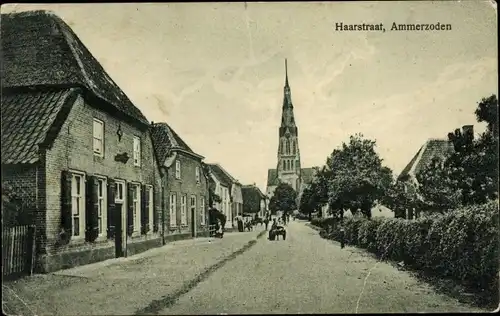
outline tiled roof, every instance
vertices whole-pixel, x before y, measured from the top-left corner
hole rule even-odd
[[[268,169],[267,184],[267,186],[273,186],[277,185],[277,170],[275,169]]]
[[[64,89],[66,90],[46,91],[30,91],[8,94],[2,94],[1,105],[1,134],[2,164],[29,164],[38,161],[38,153],[39,145],[51,141],[50,136],[57,133],[65,118],[64,114],[69,112],[72,103],[76,94],[75,89]],[[63,107],[69,111],[61,111]]]
[[[219,181],[219,182],[225,186],[230,187],[231,187],[233,180],[231,177],[226,174],[218,164],[208,164],[209,167],[211,171]]]
[[[153,123],[150,128],[153,144],[156,155],[159,162],[163,163],[167,157],[170,150],[180,149],[198,156],[181,138],[167,123]]]
[[[109,76],[98,61],[93,56],[72,30],[64,21],[54,14],[46,11],[28,11],[28,12],[1,14],[2,75],[1,83],[3,89],[23,87],[44,86],[84,87],[98,98],[105,101],[110,111],[119,111],[134,120],[146,124],[150,124],[140,110],[136,108],[124,93]]]
[[[242,185],[243,205],[243,209],[244,213],[255,213],[259,212],[260,208],[260,203],[262,199],[265,199],[265,195],[261,192],[259,188],[253,185],[244,185],[243,187]]]
[[[302,167],[301,172],[302,183],[309,183],[312,181],[314,174],[314,168],[303,168]],[[277,186],[278,184],[278,174],[276,169],[268,169],[267,186]]]
[[[430,139],[423,145],[412,159],[408,165],[406,166],[398,177],[399,181],[400,180],[407,176],[413,177],[429,163],[435,157],[439,157],[443,158],[452,153],[454,150],[452,142],[442,139]]]

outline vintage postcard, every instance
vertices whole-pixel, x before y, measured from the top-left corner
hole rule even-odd
[[[481,312],[495,311],[499,303],[498,76],[497,3],[478,1],[389,1],[22,4],[4,4],[1,10],[2,310],[9,315],[150,315]]]

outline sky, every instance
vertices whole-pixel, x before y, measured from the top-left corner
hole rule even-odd
[[[299,143],[302,167],[322,166],[331,152],[357,132],[377,142],[377,151],[385,164],[398,175],[428,138],[445,138],[448,132],[464,125],[474,124],[476,133],[483,131],[485,126],[476,122],[474,111],[481,98],[498,93],[497,15],[495,6],[489,1],[432,1],[371,2],[214,3],[42,4],[11,4],[1,6],[2,13],[36,10],[51,10],[67,22],[112,78],[150,121],[168,123],[194,151],[204,156],[206,162],[220,164],[243,184],[255,183],[265,192],[268,168],[275,168],[277,161],[278,135],[283,97],[284,75],[284,59],[288,58],[288,72],[296,123],[299,129]],[[452,31],[431,32],[389,31],[393,23],[450,23]],[[335,31],[335,22],[344,24],[383,23],[387,32],[350,31],[344,32]]]

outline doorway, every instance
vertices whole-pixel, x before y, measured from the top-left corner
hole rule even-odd
[[[125,181],[120,180],[116,180],[115,208],[115,215],[114,219],[115,223],[115,257],[124,257],[126,253],[126,240],[125,229],[122,228],[126,227],[125,221],[126,208],[125,197],[126,199],[125,188]]]

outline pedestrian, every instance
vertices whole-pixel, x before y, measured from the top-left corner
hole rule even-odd
[[[266,232],[268,230],[269,218],[266,217],[264,221]]]
[[[345,231],[343,226],[341,226],[340,229],[341,239],[340,237],[341,241],[341,248],[344,248],[345,242]]]

